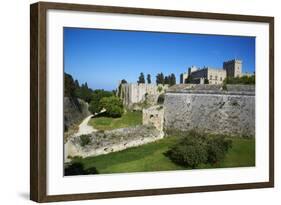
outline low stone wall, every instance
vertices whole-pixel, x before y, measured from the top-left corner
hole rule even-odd
[[[99,132],[94,132],[89,135],[90,142],[85,146],[81,146],[81,137],[73,137],[69,138],[65,145],[65,156],[66,162],[68,157],[72,157],[77,156],[84,157],[101,155],[123,150],[132,147],[134,147],[149,143],[163,138],[163,132],[161,132],[154,127],[150,125],[142,125],[134,127],[117,129],[109,131]]]
[[[164,117],[164,128],[166,131],[173,130],[188,131],[193,129],[198,131],[232,135],[238,135],[255,136],[255,86],[241,86],[229,85],[225,86],[217,85],[178,85],[180,86],[175,86],[168,90],[165,96],[164,106],[165,110]]]

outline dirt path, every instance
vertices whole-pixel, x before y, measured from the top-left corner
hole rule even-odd
[[[93,132],[97,131],[97,130],[93,128],[94,127],[88,125],[88,123],[93,116],[94,115],[89,115],[91,116],[86,117],[79,126],[79,129],[77,133],[75,133],[75,136],[78,136],[92,133]]]
[[[73,135],[75,136],[79,136],[89,134],[93,132],[96,132],[97,130],[98,129],[94,129],[92,126],[88,125],[88,123],[92,117],[96,116],[97,115],[97,112],[95,115],[91,115],[85,118],[79,126],[79,128],[78,132]],[[102,114],[101,113],[105,112],[105,109],[104,109],[99,113],[98,114]]]

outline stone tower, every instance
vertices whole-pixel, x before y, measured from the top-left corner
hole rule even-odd
[[[242,60],[232,59],[234,60],[227,61],[223,63],[223,69],[226,70],[226,76],[229,77],[241,77],[242,75]]]

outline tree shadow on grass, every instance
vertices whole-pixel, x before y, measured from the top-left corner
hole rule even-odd
[[[90,167],[92,168],[85,169],[83,164],[80,162],[73,162],[75,163],[70,163],[70,164],[65,166],[64,173],[65,176],[82,175],[98,174],[98,172],[96,168],[94,167]]]

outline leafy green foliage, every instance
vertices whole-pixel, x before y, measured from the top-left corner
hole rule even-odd
[[[186,136],[182,138],[182,140],[168,151],[167,154],[171,160],[180,165],[187,167],[195,168],[196,167],[200,164],[206,162],[208,158],[207,154],[205,138],[204,136],[194,132],[195,133],[190,133]]]
[[[98,90],[94,90],[91,95],[91,100],[89,106],[89,111],[94,114],[97,113],[99,113],[102,109],[103,107],[100,101],[101,101],[102,98],[107,97],[113,96],[113,92],[107,91],[100,89]]]
[[[212,138],[208,140],[207,145],[208,158],[207,162],[213,164],[217,163],[222,160],[227,152],[232,146],[232,141],[230,140],[225,139],[225,137],[221,136],[217,137],[218,136],[214,137],[210,137]]]
[[[157,86],[159,84],[167,84],[171,86],[176,84],[176,78],[174,73],[171,74],[167,76],[163,76],[165,75],[162,73],[158,73],[156,77],[156,82]]]
[[[119,97],[114,96],[110,96],[112,97],[103,97],[100,101],[101,106],[106,110],[106,115],[110,117],[121,117],[124,111],[123,106],[123,104]]]
[[[158,97],[157,102],[157,104],[164,104],[165,96],[164,94],[160,94]]]
[[[168,151],[167,154],[171,160],[180,165],[188,167],[195,168],[200,164],[208,163],[213,164],[217,163],[222,160],[225,156],[227,152],[232,146],[232,141],[227,139],[223,136],[220,135],[218,136],[209,135],[209,136],[192,131],[182,138],[182,140]]]
[[[83,135],[79,136],[80,139],[80,141],[79,141],[81,146],[83,147],[87,145],[91,142],[90,135]]]
[[[80,162],[74,162],[72,163],[71,163],[67,165],[66,166],[64,172],[66,176],[79,175],[85,175],[94,174],[98,174],[98,172],[96,168],[92,166],[91,168],[85,169],[83,164]]]
[[[227,84],[255,84],[255,75],[253,75],[251,76],[234,77],[229,77],[225,78],[224,82],[222,83]]]
[[[184,80],[186,81],[183,83],[187,84],[192,83],[193,80],[191,76],[188,76],[188,78]]]
[[[71,75],[66,73],[64,73],[64,96],[67,97],[75,97],[76,95],[75,96],[76,85]]]
[[[161,71],[161,73],[158,73],[156,77],[156,82],[157,86],[159,84],[164,84],[164,75]]]
[[[157,90],[160,94],[161,93],[163,89],[164,88],[160,85],[158,85]]]
[[[76,87],[76,88],[75,92],[77,97],[89,103],[91,101],[92,97],[93,90],[89,88],[88,87],[87,83],[82,84],[80,87]]]
[[[122,79],[121,82],[121,84],[127,84],[127,81],[124,79]]]
[[[147,76],[147,83],[150,84],[151,84],[151,75],[149,73]]]
[[[141,71],[139,78],[137,82],[139,83],[137,84],[144,83],[145,83],[145,78],[143,73]]]
[[[176,84],[176,78],[174,73],[172,73],[169,77],[169,85],[171,85],[171,86]]]

